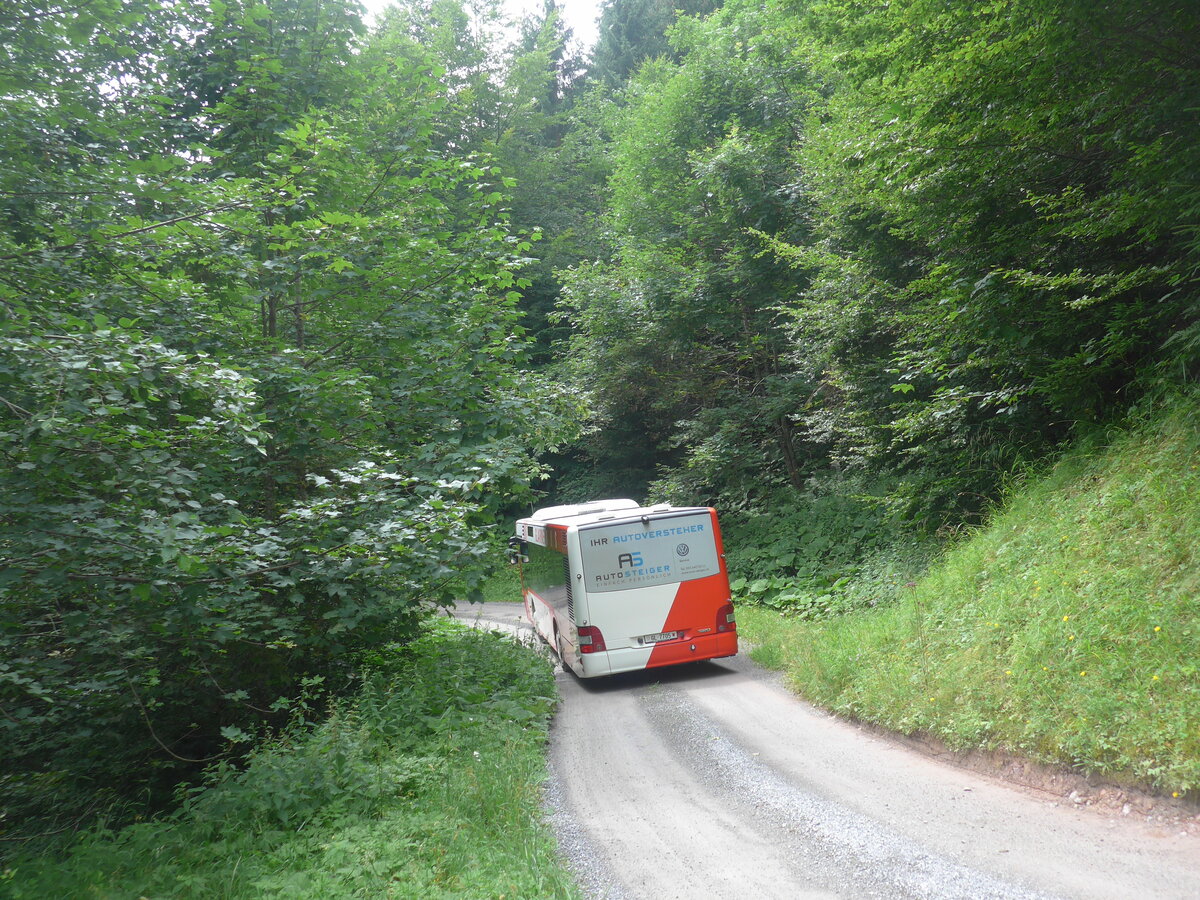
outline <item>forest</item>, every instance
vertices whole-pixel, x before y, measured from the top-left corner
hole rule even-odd
[[[741,599],[814,621],[893,602],[943,546],[984,523],[1013,483],[1109,426],[1194,384],[1200,359],[1200,8],[1184,0],[1001,0],[956,4],[923,0],[605,0],[595,47],[575,42],[554,2],[516,23],[492,0],[401,0],[370,20],[354,0],[7,0],[0,13],[0,837],[9,842],[163,812],[211,766],[233,765],[293,719],[362,687],[364,664],[429,632],[428,610],[477,594],[497,564],[511,518],[537,505],[616,495],[718,507]]]

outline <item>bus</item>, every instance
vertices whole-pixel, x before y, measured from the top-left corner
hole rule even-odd
[[[723,547],[715,509],[702,507],[644,506],[626,498],[545,508],[517,521],[510,545],[519,568],[526,615],[538,635],[555,649],[565,666],[584,678],[736,655],[738,649],[735,617]]]

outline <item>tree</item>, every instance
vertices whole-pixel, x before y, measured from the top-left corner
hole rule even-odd
[[[806,198],[791,177],[791,153],[809,90],[788,56],[786,27],[781,20],[764,20],[748,7],[733,3],[707,20],[684,20],[672,34],[682,62],[646,64],[627,90],[628,109],[618,121],[610,183],[614,261],[578,268],[569,277],[563,306],[575,329],[566,369],[593,392],[600,435],[588,439],[598,451],[615,452],[604,436],[626,448],[612,477],[627,480],[623,490],[641,491],[637,481],[659,465],[676,467],[657,489],[674,496],[713,496],[724,489],[730,502],[803,482],[803,464],[790,421],[799,397],[775,309],[803,286],[803,279],[762,250],[754,228],[804,241]],[[623,461],[640,456],[640,465]]]
[[[160,10],[144,56],[132,49],[143,25],[134,14],[115,32],[102,17],[79,26],[28,11],[10,59],[33,62],[0,91],[17,99],[29,150],[11,146],[3,183],[11,208],[0,241],[0,507],[0,731],[9,827],[49,815],[72,817],[116,798],[169,798],[179,778],[235,751],[257,728],[280,724],[306,684],[348,685],[362,650],[413,635],[422,605],[468,593],[487,566],[495,509],[523,493],[538,470],[532,454],[559,441],[564,420],[551,392],[521,370],[525,347],[516,324],[520,265],[531,246],[507,226],[505,182],[488,160],[445,143],[452,104],[434,61],[410,42],[404,55],[354,44],[353,7],[281,1],[247,9],[184,3]],[[65,59],[79,77],[59,80],[53,67]],[[319,35],[307,29],[318,15],[333,25]]]
[[[1196,120],[1185,110],[1197,87],[1198,65],[1185,44],[1197,24],[1190,4],[1046,3],[1039,0],[1007,0],[980,10],[921,2],[888,7],[842,2],[814,2],[804,21],[833,97],[801,160],[819,196],[825,256],[807,256],[816,284],[796,313],[809,322],[846,310],[847,340],[831,365],[831,379],[855,408],[846,417],[869,432],[875,464],[927,468],[933,480],[918,480],[919,504],[950,513],[992,492],[996,478],[1018,455],[1040,453],[1076,425],[1102,421],[1138,393],[1137,378],[1158,362],[1174,360],[1190,366],[1193,352],[1196,243],[1181,223],[1195,218]],[[873,322],[877,341],[853,329],[858,314]],[[890,370],[896,391],[890,403],[878,372]]]
[[[679,16],[704,17],[722,5],[717,0],[608,0],[601,9],[598,25],[598,37],[588,75],[611,89],[624,85],[644,61],[661,57],[674,57],[674,51],[666,34]]]

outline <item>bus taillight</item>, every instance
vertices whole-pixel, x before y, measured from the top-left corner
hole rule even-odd
[[[736,631],[736,622],[733,604],[727,603],[721,607],[718,611],[716,623],[718,632]]]
[[[579,642],[579,648],[581,653],[589,653],[602,652],[606,650],[606,645],[602,634],[599,628],[595,626],[581,626],[578,628]]]

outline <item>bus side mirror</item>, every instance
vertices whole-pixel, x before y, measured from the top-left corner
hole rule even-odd
[[[525,560],[525,542],[514,536],[509,539],[508,544],[508,561],[510,565],[516,565]]]

